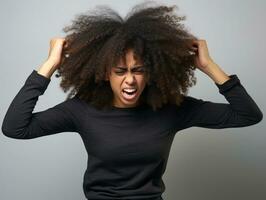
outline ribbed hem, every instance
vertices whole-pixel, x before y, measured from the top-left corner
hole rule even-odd
[[[222,84],[219,84],[215,83],[215,84],[218,88],[219,89],[219,93],[223,94],[224,93],[227,91],[228,91],[235,86],[241,83],[240,82],[240,81],[237,75],[235,74],[231,75],[228,76],[231,78]]]
[[[28,77],[25,82],[25,84],[29,83],[29,84],[33,83],[38,84],[38,85],[40,88],[42,92],[43,93],[47,88],[51,80],[51,79],[44,76],[40,74],[34,69]]]

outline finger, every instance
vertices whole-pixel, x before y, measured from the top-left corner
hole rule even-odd
[[[64,42],[63,47],[65,50],[68,46],[68,44],[66,43],[65,44]]]
[[[199,48],[195,46],[191,46],[189,49],[193,51],[197,51],[198,49]]]
[[[192,40],[192,44],[198,44],[199,42],[199,40]]]
[[[199,46],[199,42],[195,42],[193,43],[192,44],[193,49],[194,48],[198,48]]]

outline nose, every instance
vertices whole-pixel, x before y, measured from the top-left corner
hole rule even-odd
[[[126,83],[129,84],[133,84],[135,82],[135,78],[133,74],[131,73],[127,73],[126,77],[125,78]]]

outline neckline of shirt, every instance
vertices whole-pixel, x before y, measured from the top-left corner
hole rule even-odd
[[[111,111],[121,113],[126,112],[124,113],[129,113],[137,111],[137,112],[139,111],[148,109],[150,107],[146,104],[144,103],[137,106],[133,107],[119,107],[113,106],[113,105],[108,108],[107,110],[102,110],[105,111],[109,112]],[[80,102],[81,102],[87,106],[88,106],[94,109],[99,110],[97,109],[93,106],[84,101],[85,100],[80,99],[76,96],[72,99],[76,99]]]
[[[132,107],[121,107],[111,106],[110,110],[111,108],[111,110],[122,111],[137,111],[143,109],[147,107],[147,105],[143,104],[140,105]]]

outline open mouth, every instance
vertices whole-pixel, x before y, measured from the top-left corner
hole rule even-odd
[[[137,94],[137,89],[123,89],[122,92],[123,97],[127,100],[131,100],[135,98]]]

